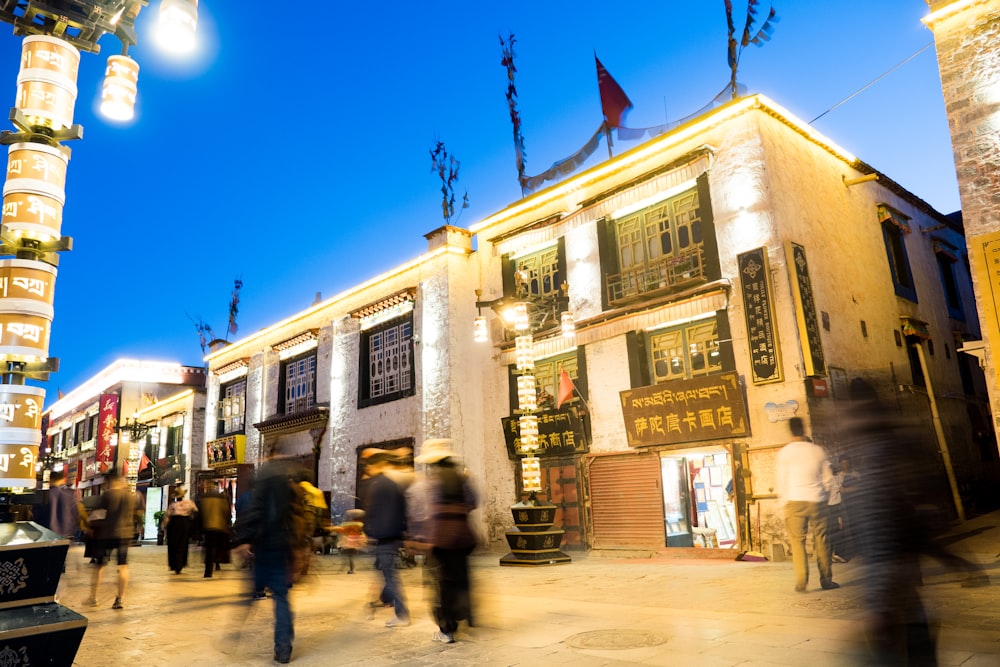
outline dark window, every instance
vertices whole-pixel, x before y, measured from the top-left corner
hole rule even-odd
[[[315,350],[306,354],[282,362],[282,393],[284,397],[283,408],[283,414],[292,414],[306,410],[315,404],[316,372],[316,355]]]
[[[675,379],[686,379],[723,371],[723,362],[720,348],[717,322],[714,318],[677,327],[659,330],[649,333],[647,348],[649,350],[652,375],[653,384]]]
[[[361,337],[360,356],[359,407],[383,403],[414,395],[415,374],[412,362],[413,354],[413,333],[412,312],[406,315],[362,332]]]
[[[936,257],[939,271],[949,315],[952,319],[965,320],[960,293],[955,273],[955,266],[956,260],[943,252],[937,252]]]
[[[167,432],[165,454],[166,457],[172,457],[177,456],[183,453],[183,424],[168,427]]]
[[[917,303],[917,296],[905,244],[905,237],[910,231],[907,217],[884,205],[879,205],[878,210],[889,265],[896,295]]]

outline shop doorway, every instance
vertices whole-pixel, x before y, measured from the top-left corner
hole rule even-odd
[[[684,450],[678,450],[662,453],[660,459],[666,541],[667,547],[692,547],[734,549],[738,548],[738,537],[733,488],[731,450],[724,445]]]

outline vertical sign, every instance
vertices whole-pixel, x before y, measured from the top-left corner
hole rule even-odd
[[[117,435],[119,398],[118,394],[101,394],[99,408],[96,453],[96,460],[99,472],[103,473],[114,467],[115,462],[113,448],[117,443]]]
[[[753,380],[756,384],[782,381],[777,335],[774,325],[774,316],[769,279],[769,271],[766,248],[761,247],[738,255],[738,267],[740,279]]]
[[[825,375],[825,361],[822,348],[819,325],[804,247],[789,241],[786,245],[786,257],[789,268],[796,318],[803,354],[805,375],[810,376]]]
[[[978,284],[984,338],[990,349],[987,358],[992,361],[986,368],[987,380],[995,425],[1000,429],[1000,399],[997,395],[1000,382],[997,378],[997,363],[1000,358],[1000,231],[976,236],[968,240],[968,245],[976,254],[974,265]]]

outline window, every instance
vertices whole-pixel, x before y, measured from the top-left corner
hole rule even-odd
[[[884,205],[879,205],[878,210],[889,264],[896,295],[917,303],[916,293],[905,244],[905,236],[910,233],[910,229],[907,217]]]
[[[964,320],[964,312],[955,272],[955,265],[957,261],[957,257],[946,249],[935,243],[935,255],[949,315],[952,319]]]
[[[403,317],[395,319],[373,328],[362,332],[359,389],[359,408],[414,395],[414,371],[412,363],[413,349],[413,335],[412,312]]]
[[[219,423],[216,429],[220,435],[242,432],[244,428],[245,400],[246,388],[246,378],[242,377],[220,387]]]
[[[654,384],[677,379],[686,379],[723,371],[723,365],[719,345],[718,325],[715,319],[656,331],[649,334],[649,350]]]
[[[183,424],[167,427],[165,454],[166,457],[174,457],[183,454]]]
[[[518,296],[529,296],[534,298],[555,296],[560,293],[563,280],[559,268],[558,247],[554,246],[545,250],[513,260],[515,264],[515,288]]]
[[[284,414],[291,414],[305,410],[315,405],[316,369],[316,353],[313,351],[307,354],[282,362],[282,390],[284,398]]]
[[[539,409],[554,409],[559,390],[560,370],[565,370],[572,379],[578,378],[578,363],[576,351],[548,358],[535,360],[535,367],[533,373],[536,379],[536,385],[539,399],[538,404]],[[566,403],[570,403],[577,400],[578,396],[574,393]]]
[[[697,188],[616,220],[615,231],[619,274],[608,276],[608,298],[612,302],[663,288],[672,288],[704,280],[704,227]]]

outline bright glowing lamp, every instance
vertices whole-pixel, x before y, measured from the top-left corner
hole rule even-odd
[[[538,448],[539,444],[538,439],[539,435],[538,424],[538,417],[534,415],[522,415],[519,419],[519,431],[520,443],[521,449],[530,452]]]
[[[531,375],[520,375],[517,380],[519,409],[526,412],[534,412],[537,408],[537,393],[535,376]]]
[[[480,315],[475,318],[474,327],[474,342],[481,343],[488,342],[489,338],[486,318]]]
[[[514,306],[513,322],[515,330],[522,331],[529,329],[530,325],[527,303],[519,303]]]
[[[540,460],[536,457],[526,457],[521,460],[523,490],[530,493],[533,492],[537,493],[542,491],[541,479]]]
[[[533,337],[530,335],[518,336],[515,339],[515,359],[516,369],[520,371],[531,370],[534,368],[534,360]]]
[[[133,120],[137,94],[137,85],[139,70],[139,64],[127,55],[114,55],[109,57],[101,94],[100,113],[111,120],[123,122]]]
[[[156,33],[156,40],[159,46],[166,51],[177,54],[186,54],[192,52],[196,46],[195,34],[197,25],[197,0],[161,0]]]

